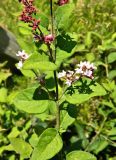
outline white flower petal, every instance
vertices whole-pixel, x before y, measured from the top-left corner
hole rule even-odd
[[[68,77],[72,77],[74,73],[74,71],[69,71],[71,70],[67,71],[66,76]]]
[[[75,70],[77,74],[82,74],[83,73],[82,68],[78,68],[76,69]]]
[[[68,80],[64,83],[68,86],[71,86],[72,83],[73,82],[67,79]]]
[[[23,50],[21,51],[17,51],[19,52],[15,55],[17,56],[24,60],[28,59],[29,57],[29,55]]]
[[[58,73],[58,78],[61,78],[66,76],[66,73],[63,69],[63,71]]]
[[[21,62],[20,60],[17,65],[17,68],[20,69],[22,68],[23,64],[22,60]]]
[[[86,70],[83,74],[84,75],[91,78],[93,74],[94,73],[90,70]]]

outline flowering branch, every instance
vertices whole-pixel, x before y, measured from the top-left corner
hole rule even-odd
[[[37,10],[33,4],[34,0],[21,0],[18,2],[21,2],[23,4],[24,8],[20,16],[20,20],[26,22],[24,23],[28,23],[29,25],[30,28],[31,26],[33,34],[35,41],[42,41],[46,44],[50,44],[52,43],[54,39],[52,34],[46,35],[43,34],[39,26],[39,25],[41,21],[40,19],[36,19],[32,16],[37,14]],[[38,32],[39,30],[39,34]]]

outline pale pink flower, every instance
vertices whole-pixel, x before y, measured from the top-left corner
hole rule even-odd
[[[83,74],[83,75],[88,77],[92,79],[94,78],[93,75],[93,71],[89,70],[86,70]]]
[[[58,78],[62,78],[66,76],[66,73],[63,69],[63,71],[58,73]]]
[[[23,50],[21,51],[17,51],[19,52],[15,55],[19,57],[20,57],[20,61],[18,63],[17,68],[20,69],[22,68],[23,64],[24,61],[29,58],[29,55]]]
[[[86,61],[82,62],[81,60],[80,64],[76,65],[79,67],[75,69],[76,74],[80,74],[81,76],[85,76],[90,78],[93,79],[94,77],[93,76],[93,72],[96,68],[97,69],[94,65],[95,64],[88,62],[90,61]]]
[[[19,52],[15,55],[21,58],[23,60],[25,60],[29,58],[29,55],[23,50],[21,51],[17,51]]]
[[[82,68],[76,68],[75,70],[77,74],[82,74],[83,73]]]
[[[81,60],[80,64],[78,64],[76,69],[73,71],[68,70],[67,72],[63,70],[62,72],[58,73],[58,78],[61,78],[62,80],[62,77],[65,83],[68,87],[72,85],[72,84],[78,80],[83,76],[87,77],[91,79],[95,78],[94,77],[93,75],[94,69],[98,69],[93,65],[95,64],[88,62],[90,61],[86,61],[82,62]]]

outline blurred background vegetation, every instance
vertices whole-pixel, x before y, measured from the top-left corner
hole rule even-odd
[[[116,160],[116,86],[115,82],[116,72],[116,0],[73,0],[74,6],[75,4],[75,9],[70,17],[72,22],[69,26],[68,32],[73,32],[77,37],[77,44],[76,52],[64,63],[62,67],[73,67],[74,61],[87,60],[93,62],[97,65],[98,69],[96,76],[96,80],[99,82],[103,82],[103,86],[108,93],[106,97],[95,98],[86,103],[82,104],[78,111],[77,122],[68,128],[68,132],[64,136],[64,142],[66,140],[67,150],[76,149],[80,146],[80,148],[84,149],[97,155],[98,160]],[[19,90],[33,84],[33,79],[26,78],[22,76],[20,72],[12,72],[8,66],[6,67],[6,62],[0,64],[0,160],[16,160],[20,159],[19,155],[17,154],[8,147],[10,137],[15,136],[15,137],[19,136],[25,139],[29,140],[32,134],[32,127],[39,128],[39,135],[43,129],[49,125],[47,122],[43,122],[41,117],[38,121],[40,122],[39,126],[32,115],[29,116],[25,113],[16,110],[12,104],[12,100],[18,90]],[[18,0],[0,0],[0,26],[6,30],[12,32],[15,36],[18,43],[20,47],[30,53],[34,52],[33,38],[29,30],[25,31],[25,28],[22,29],[21,23],[19,22],[18,17],[22,9],[22,7]],[[49,16],[49,9],[47,0],[36,0],[36,5],[39,11]],[[92,140],[91,145],[87,147],[88,141]],[[99,132],[99,133],[94,140],[94,135]],[[83,140],[81,144],[79,144],[79,140]],[[30,141],[35,138],[32,137]]]

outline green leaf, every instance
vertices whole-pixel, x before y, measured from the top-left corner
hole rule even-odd
[[[22,74],[26,77],[30,77],[34,78],[35,76],[34,72],[30,70],[25,69],[27,70],[23,69],[21,69]]]
[[[111,101],[106,101],[104,100],[100,103],[111,108],[115,111],[113,112],[116,112],[116,109],[114,105]]]
[[[49,71],[53,71],[57,69],[57,67],[54,63],[50,62],[41,61],[43,62],[39,61],[41,62],[34,62],[33,64],[28,61],[26,61],[23,67],[25,69],[38,69],[44,71],[48,70]]]
[[[47,129],[40,135],[39,140],[37,145],[34,149],[31,159],[32,160],[46,160],[51,158],[57,154],[61,149],[63,144],[62,141],[62,140],[59,134],[56,129],[52,128],[49,128]]]
[[[15,106],[19,109],[28,113],[43,113],[49,106],[53,104],[53,106],[55,102],[54,102],[50,100],[37,100],[33,99],[34,93],[36,93],[36,91],[37,87],[31,87],[33,88],[29,88],[22,91],[18,93],[14,99],[14,102],[13,102]]]
[[[97,154],[106,148],[109,144],[107,140],[103,139],[99,142],[99,144],[95,151],[93,152],[96,154]]]
[[[112,42],[112,39],[105,39],[107,40],[102,40],[102,45],[99,45],[98,48],[100,51],[110,50],[115,49],[116,46],[115,43]]]
[[[97,96],[103,96],[107,94],[107,92],[105,90],[100,84],[96,83],[95,84],[95,85],[90,86],[90,90],[91,88],[93,92],[89,95],[92,97]]]
[[[0,84],[3,80],[4,82],[10,75],[11,77],[11,73],[9,72],[0,72]]]
[[[91,34],[92,36],[91,32],[88,32],[86,37],[85,40],[85,44],[88,48],[91,47],[92,41],[92,39]]]
[[[31,152],[32,152],[32,148],[31,148],[30,144],[29,144],[23,140],[19,138],[12,138],[10,139],[11,145],[12,145],[14,150],[24,158],[30,158]]]
[[[116,90],[114,90],[111,94],[111,96],[116,104]]]
[[[110,92],[114,89],[115,85],[115,82],[114,81],[110,82],[112,81],[107,81],[107,83],[102,83],[103,87],[108,91]]]
[[[13,127],[11,131],[8,136],[9,140],[11,138],[16,138],[20,133],[20,131],[16,128],[18,127]]]
[[[66,131],[67,127],[72,124],[75,120],[75,118],[71,117],[66,110],[62,110],[60,114],[61,115],[60,118],[61,116],[60,125],[60,131],[62,132]]]
[[[0,69],[6,66],[7,62],[7,61],[2,62],[4,63],[0,63]]]
[[[100,84],[96,83],[95,84],[90,86],[88,90],[88,92],[90,88],[91,92],[92,93],[80,93],[79,94],[78,89],[76,89],[74,94],[71,95],[67,94],[66,95],[66,100],[71,103],[74,104],[80,104],[88,100],[93,97],[99,96],[103,96],[106,95],[106,91],[105,90]]]
[[[86,37],[85,40],[85,44],[89,49],[92,45],[92,42],[96,40],[94,39],[97,38],[97,42],[99,39],[101,42],[102,38],[101,35],[95,32],[88,32]]]
[[[57,45],[58,47],[56,53],[57,51],[56,59],[59,58],[57,59],[62,58],[63,58],[64,55],[64,58],[67,58],[76,52],[74,51],[77,51],[77,47],[76,49],[77,43],[77,39],[78,39],[75,33],[71,34],[72,33],[61,33],[63,34],[59,34],[57,37]]]
[[[112,62],[116,61],[116,52],[111,52],[108,56],[108,63],[114,63]]]
[[[90,144],[88,148],[88,151],[92,151],[96,154],[97,154],[101,151],[108,146],[109,143],[108,142],[104,137],[100,136],[98,137],[93,141],[94,142]],[[106,138],[107,138],[107,137],[106,136]]]
[[[86,139],[85,132],[84,134],[85,126],[83,124],[78,121],[76,121],[75,126],[76,130],[78,134],[79,139],[84,139],[82,140]]]
[[[71,152],[66,156],[66,160],[97,160],[95,156],[87,152],[83,151],[73,151]]]
[[[11,92],[7,97],[7,102],[8,104],[12,104],[14,99],[18,92],[18,89],[17,91],[15,90]]]
[[[42,113],[47,109],[50,104],[51,106],[51,101],[47,100],[41,100],[37,101],[37,100],[26,101],[22,100],[23,101],[18,100],[17,102],[16,99],[14,103],[17,108],[28,113]]]
[[[5,146],[1,146],[0,149],[0,156],[5,149]]]
[[[0,88],[0,102],[5,103],[7,100],[7,92],[8,92],[6,88]]]
[[[57,67],[54,63],[50,62],[49,61],[47,56],[43,55],[41,55],[36,53],[34,54],[33,54],[25,61],[23,65],[23,69],[28,69],[26,70],[33,69],[38,69],[44,71],[51,71],[56,70]]]
[[[106,64],[101,61],[97,61],[96,64],[96,66],[101,66],[106,67]]]
[[[78,43],[76,47],[76,51],[79,52],[81,52],[86,51],[85,46],[85,44],[82,44]]]
[[[115,136],[116,134],[116,127],[112,128],[108,133],[109,136],[113,136],[111,135]]]
[[[91,62],[95,60],[95,56],[94,53],[88,53],[85,55],[87,60]]]
[[[74,6],[74,4],[67,4],[63,5],[57,8],[56,12],[55,13],[55,17],[57,28],[60,29],[66,30],[71,24],[71,16],[73,12]]]
[[[34,135],[33,133],[29,140],[29,144],[30,143],[32,147],[36,147],[38,143],[38,138],[37,134],[34,133]]]
[[[0,102],[5,103],[7,100],[7,89],[5,88],[1,88],[0,91]]]
[[[74,104],[80,104],[86,101],[91,98],[89,94],[81,94],[77,93],[79,94],[73,94],[72,96],[66,95],[66,100],[71,103]]]
[[[34,52],[36,50],[35,43],[34,45],[33,41],[28,41],[30,40],[23,39],[23,42],[22,39],[22,35],[21,37],[17,37],[19,38],[17,39],[20,46],[22,48],[28,53],[30,54]]]
[[[111,70],[109,73],[109,77],[108,75],[109,79],[114,79],[116,76],[116,70]]]
[[[71,57],[71,54],[63,50],[57,49],[56,59],[56,63],[59,67],[60,65],[60,64],[66,60],[70,55]]]
[[[42,26],[46,28],[48,28],[49,24],[49,21],[48,16],[44,15],[46,14],[40,13],[39,12],[38,18],[41,19],[41,24],[40,22],[41,26]]]
[[[20,21],[18,24],[18,28],[20,33],[23,35],[31,35],[32,33],[31,29],[28,25],[27,23],[24,23]]]

